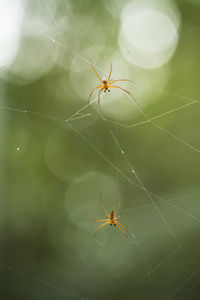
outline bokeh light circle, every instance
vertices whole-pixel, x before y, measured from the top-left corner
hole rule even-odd
[[[94,236],[94,232],[99,224],[93,223],[92,220],[96,217],[102,217],[104,214],[100,208],[100,194],[105,207],[109,212],[115,206],[120,193],[118,184],[112,177],[99,172],[89,172],[72,181],[67,190],[66,197],[66,210],[69,218],[76,228],[71,244],[76,250],[81,262],[86,268],[91,267],[96,269],[98,267],[103,266],[105,272],[114,275],[114,277],[119,277],[129,272],[135,266],[135,261],[132,256],[136,247],[131,247],[130,241],[125,238],[119,231],[109,226],[99,231],[95,239]],[[62,242],[65,238],[67,244],[69,237],[69,228],[65,227],[65,232],[62,237]],[[109,247],[111,251],[106,251],[107,247]],[[124,256],[120,255],[123,250]],[[113,243],[115,247],[110,247]],[[122,222],[124,221],[122,216]]]
[[[56,61],[58,54],[57,49],[54,48],[54,44],[49,40],[45,40],[43,37],[36,35],[32,36],[24,36],[21,42],[20,48],[11,67],[10,68],[10,72],[14,75],[19,77],[26,83],[30,81],[33,81],[39,78],[45,74],[49,72],[54,65]]]
[[[176,48],[178,41],[178,16],[177,18],[165,12],[160,11],[152,5],[142,7],[134,5],[130,11],[122,17],[122,21],[118,41],[121,52],[125,59],[134,65],[148,69],[157,68],[168,62],[172,56]]]
[[[10,1],[2,0],[0,3],[0,25],[1,29],[0,34],[0,47],[1,51],[0,60],[0,68],[10,67],[9,66],[10,62],[11,63],[15,56],[19,46],[20,31],[23,17],[24,13],[24,5],[22,1],[16,0]]]

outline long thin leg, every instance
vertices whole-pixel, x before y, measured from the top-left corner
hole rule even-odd
[[[90,93],[88,99],[89,101],[94,91],[99,88],[103,88],[99,85],[95,87],[94,87]]]
[[[117,224],[116,225],[123,234],[128,238],[128,236],[122,228]]]
[[[104,208],[101,198],[101,192],[100,195],[100,206],[101,208],[104,212],[108,219],[110,219],[110,217],[106,210]]]
[[[106,219],[102,220],[92,220],[92,222],[99,222],[97,221],[105,222],[109,222],[109,219]]]
[[[136,106],[141,113],[146,119],[147,120],[149,121],[149,120],[149,119],[143,111],[140,106],[137,102],[133,95],[131,95],[133,94],[129,92],[123,88],[122,88],[118,86],[112,86],[112,85],[108,88],[118,88],[122,90],[128,94],[130,95]],[[154,122],[150,120],[151,123],[152,123],[156,126],[158,127]]]
[[[136,83],[128,79],[115,79],[117,80],[112,80],[108,83],[111,84],[112,84],[118,81],[127,81],[135,84]]]
[[[99,91],[98,96],[98,104],[100,104],[100,95],[103,90],[103,88]]]
[[[122,90],[130,95],[132,95],[132,94],[123,88],[118,86],[112,86],[111,84],[110,88],[117,88]]]
[[[121,217],[119,216],[114,219],[116,220],[120,218]]]
[[[129,232],[129,230],[123,225],[119,222],[117,221],[116,223],[123,227],[125,230]]]
[[[96,235],[97,231],[108,224],[110,224],[110,222],[107,222],[103,224],[98,227],[94,234],[94,237]]]
[[[103,83],[100,77],[96,71],[93,65],[91,65],[93,70],[95,74],[98,78],[102,84],[103,84]]]
[[[108,82],[109,82],[111,77],[112,71],[112,63],[110,69],[110,70],[108,78]]]

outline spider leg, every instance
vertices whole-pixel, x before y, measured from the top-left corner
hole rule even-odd
[[[122,88],[118,86],[114,86],[110,85],[109,88],[118,88],[122,90],[131,96],[131,97],[139,111],[143,114],[143,117],[144,115],[147,120],[148,118],[145,114],[141,108],[132,94],[132,93],[129,92],[123,88]]]
[[[98,94],[98,104],[100,104],[100,95],[104,88],[101,88],[101,89]]]
[[[93,93],[96,89],[101,88],[100,84],[99,86],[98,84],[97,86],[93,88],[89,95],[88,99],[89,101]]]
[[[122,227],[127,231],[129,232],[129,230],[123,225],[119,222],[117,221],[116,223],[120,225]]]
[[[116,220],[120,218],[121,217],[119,216],[114,219]]]
[[[112,71],[112,65],[111,63],[110,70],[108,78],[108,82],[109,82],[111,77]]]
[[[98,74],[95,69],[93,65],[91,63],[91,66],[93,70],[93,71],[98,78],[103,85],[103,82]]]
[[[110,224],[110,222],[105,222],[107,223],[104,223],[98,227],[94,234],[94,237],[96,235],[97,231],[108,224]]]
[[[116,223],[116,225],[123,234],[128,238],[128,236],[122,228]]]
[[[132,95],[132,94],[123,88],[118,86],[112,86],[111,84],[110,88],[117,88],[122,90],[130,95]]]
[[[110,217],[106,210],[104,208],[101,198],[101,192],[100,195],[100,206],[101,208],[104,212],[108,219],[110,219]]]
[[[98,221],[105,222],[103,221],[108,222],[111,220],[107,219],[102,219],[104,220],[92,220],[92,222],[96,222]]]
[[[127,81],[135,84],[136,83],[128,79],[115,79],[117,80],[112,80],[108,83],[111,84],[112,84],[119,81]]]

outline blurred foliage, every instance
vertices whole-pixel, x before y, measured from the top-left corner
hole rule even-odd
[[[200,217],[199,192],[200,110],[198,100],[199,95],[200,11],[199,1],[173,1],[181,21],[177,48],[169,62],[155,69],[143,69],[128,62],[120,52],[118,39],[122,11],[129,1],[104,1],[82,0],[70,1],[17,1],[23,17],[19,26],[19,45],[11,61],[1,68],[0,138],[1,198],[0,230],[1,234],[0,259],[1,281],[1,299],[93,299],[199,299],[200,289],[198,284],[200,261],[199,223]],[[113,78],[128,78],[136,82],[135,86],[125,85],[141,104],[146,114],[151,118],[194,101],[195,103],[154,120],[157,124],[183,140],[185,144],[149,123],[131,127],[126,126],[144,121],[143,116],[139,113],[128,95],[117,91],[101,96],[102,105],[92,104],[88,106],[88,94],[97,81],[90,67],[91,60],[101,75],[108,72],[111,60],[113,64]],[[135,245],[132,238],[127,239],[119,232],[110,227],[99,232],[96,239],[92,236],[98,226],[91,220],[103,216],[99,206],[100,192],[106,210],[111,211],[119,198],[121,221],[136,236],[139,246]],[[157,206],[152,205],[133,172],[132,168],[138,174]],[[110,129],[127,158],[128,163],[112,136]],[[109,121],[102,120],[98,111]],[[158,1],[158,8],[164,6]]]

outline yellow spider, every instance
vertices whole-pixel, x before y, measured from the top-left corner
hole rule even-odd
[[[92,69],[100,81],[102,83],[94,87],[89,95],[89,101],[93,93],[96,89],[100,89],[100,91],[98,93],[98,104],[100,104],[100,96],[102,91],[106,92],[106,91],[110,92],[110,89],[113,88],[117,88],[122,90],[133,97],[132,94],[123,88],[122,88],[119,86],[113,85],[113,83],[115,83],[119,81],[128,81],[134,83],[133,81],[126,79],[119,79],[113,80],[111,79],[112,69],[112,63],[111,65],[109,74],[108,79],[107,81],[106,77],[103,77],[102,80],[96,71],[93,65],[92,64]]]
[[[106,222],[104,223],[98,227],[94,234],[95,236],[97,232],[97,231],[103,227],[109,224],[110,224],[111,227],[112,225],[117,226],[120,231],[128,238],[128,236],[125,231],[120,227],[122,227],[128,232],[130,231],[123,225],[119,222],[117,221],[120,217],[121,216],[115,217],[117,209],[118,209],[119,203],[118,201],[116,204],[116,205],[115,209],[111,211],[110,216],[104,208],[101,200],[100,202],[100,206],[101,208],[104,212],[107,218],[108,219],[94,220],[92,221],[95,222]]]

